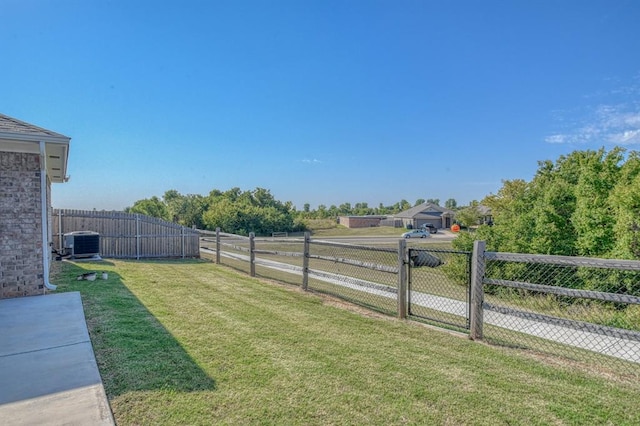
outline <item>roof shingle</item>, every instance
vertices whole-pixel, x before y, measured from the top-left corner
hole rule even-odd
[[[12,133],[26,135],[45,136],[70,139],[63,135],[13,118],[0,113],[0,132]]]

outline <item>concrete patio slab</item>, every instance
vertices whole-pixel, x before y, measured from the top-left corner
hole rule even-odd
[[[98,369],[86,325],[80,293],[73,292],[0,300],[0,418],[3,425],[45,424],[50,425],[66,424],[77,425],[115,425]]]

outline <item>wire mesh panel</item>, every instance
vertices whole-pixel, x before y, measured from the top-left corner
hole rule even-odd
[[[324,292],[381,312],[393,314],[397,313],[397,297],[398,255],[396,249],[362,246],[324,241],[311,241],[309,252],[309,277],[308,288],[317,291]]]
[[[520,347],[557,354],[579,361],[596,361],[602,366],[610,366],[613,362],[640,375],[640,262],[597,259],[508,254],[504,253],[487,253],[484,283],[484,337],[488,342]]]
[[[469,329],[469,301],[470,279],[470,265],[471,253],[466,252],[431,249],[419,249],[411,248],[408,253],[409,259],[409,270],[408,279],[409,299],[408,308],[410,316],[462,329]]]
[[[304,239],[294,238],[255,238],[255,251],[256,275],[261,277],[276,280],[288,284],[300,286],[302,282],[302,268],[304,249]]]
[[[220,233],[220,263],[246,273],[250,273],[250,241],[248,237],[231,234],[224,234]],[[215,250],[215,244],[213,249]]]

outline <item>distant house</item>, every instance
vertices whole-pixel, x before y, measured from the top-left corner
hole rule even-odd
[[[42,294],[48,289],[56,289],[49,281],[49,267],[51,260],[51,184],[65,182],[70,138],[54,132],[0,114],[0,298],[6,298]]]
[[[493,219],[491,210],[489,207],[482,205],[478,205],[477,209],[480,215],[480,219],[479,220],[480,224],[493,224]]]
[[[393,217],[397,220],[401,220],[404,227],[418,228],[425,224],[431,224],[440,229],[445,228],[449,228],[453,223],[454,211],[444,208],[432,203],[424,203],[394,215]]]
[[[376,227],[380,226],[382,221],[387,218],[386,216],[374,215],[367,215],[363,216],[339,216],[338,220],[340,224],[348,228],[357,228]]]

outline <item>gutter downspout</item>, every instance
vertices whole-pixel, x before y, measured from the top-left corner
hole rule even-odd
[[[46,161],[45,142],[40,141],[40,168],[41,190],[41,216],[42,238],[43,270],[43,278],[45,287],[50,290],[56,290],[57,286],[49,282],[49,257],[48,224],[47,183]]]

